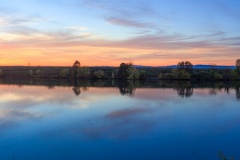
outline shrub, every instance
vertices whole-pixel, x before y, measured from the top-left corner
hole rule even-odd
[[[93,73],[94,78],[98,78],[99,79],[104,77],[104,71],[100,70],[98,70]]]
[[[0,76],[4,75],[3,74],[3,70],[1,68],[0,70]]]

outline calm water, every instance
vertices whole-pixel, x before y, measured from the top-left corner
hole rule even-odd
[[[161,159],[166,160],[170,159],[199,160],[218,160],[219,151],[228,157],[240,158],[240,113],[239,86],[218,86],[212,87],[197,85],[192,85],[185,88],[183,83],[177,87],[173,84],[167,85],[160,85],[156,87],[146,85],[139,88],[126,86],[114,87],[101,87],[87,86],[83,87],[75,86],[48,86],[0,84],[0,160],[41,160],[45,159],[54,160],[96,160],[100,159],[113,160],[122,160]]]

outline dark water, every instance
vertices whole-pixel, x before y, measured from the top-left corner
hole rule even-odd
[[[98,82],[94,85],[84,85],[80,82],[76,86],[67,85],[51,85],[47,86],[34,83],[30,83],[33,85],[13,84],[0,84],[0,160],[41,160],[45,159],[54,160],[97,160],[101,159],[112,160],[122,160],[161,159],[166,160],[170,159],[193,160],[218,160],[220,154],[240,160],[240,114],[239,85],[233,84],[215,84],[207,85],[203,84],[173,83],[157,82],[157,85],[145,84],[141,85],[130,82],[126,84],[110,85],[106,86],[103,82]]]

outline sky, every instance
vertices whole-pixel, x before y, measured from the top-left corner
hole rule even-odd
[[[131,62],[136,65],[159,66],[175,65],[180,61],[188,61],[197,64],[235,65],[236,59],[240,58],[240,0],[131,0],[0,0],[0,65],[5,66],[20,65],[24,66],[28,65],[35,66],[72,66],[75,60],[79,60],[82,66],[118,66],[123,62]]]

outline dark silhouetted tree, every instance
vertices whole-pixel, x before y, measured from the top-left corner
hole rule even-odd
[[[77,60],[76,60],[73,65],[72,68],[72,73],[74,78],[77,78],[79,67],[80,69],[80,62]]]
[[[181,61],[183,62],[179,62],[177,66],[178,69],[180,70],[184,70],[185,68],[185,62]]]
[[[73,67],[80,67],[80,62],[77,60],[76,60],[73,65]]]
[[[184,61],[180,62],[179,62],[177,66],[178,70],[184,70],[188,72],[188,73],[192,73],[193,69],[193,66],[191,62],[187,61],[183,62]]]
[[[238,74],[240,74],[240,59],[237,59],[236,62],[236,69]]]
[[[129,63],[121,63],[119,68],[118,71],[118,78],[121,79],[139,79],[140,75],[140,73],[137,68],[134,68],[131,62]]]
[[[187,61],[185,63],[185,69],[188,73],[192,73],[193,69],[193,66],[191,62]]]
[[[121,79],[127,79],[129,75],[129,68],[132,67],[132,63],[121,63],[118,71],[118,78]]]

